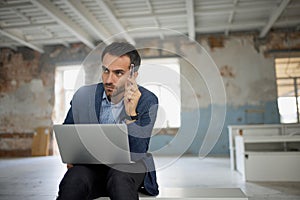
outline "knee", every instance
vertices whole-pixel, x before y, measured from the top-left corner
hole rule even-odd
[[[91,192],[92,180],[92,175],[90,171],[86,167],[82,166],[74,166],[67,171],[60,184],[59,187],[58,195],[59,195],[57,199],[85,199],[90,196]]]
[[[90,176],[91,176],[90,173],[86,167],[82,166],[75,166],[73,167],[68,169],[60,184],[60,187],[71,187],[85,189],[89,189],[90,187],[90,181],[91,183]]]
[[[117,188],[118,186],[123,187],[124,187],[125,184],[127,186],[134,185],[134,179],[127,174],[129,173],[119,171],[117,170],[110,170],[107,177],[107,187],[111,188],[112,187]]]
[[[121,172],[117,170],[110,170],[107,177],[107,181],[106,190],[108,194],[111,199],[138,200],[138,190],[135,186],[135,183],[134,178],[130,176],[131,175],[125,172]]]

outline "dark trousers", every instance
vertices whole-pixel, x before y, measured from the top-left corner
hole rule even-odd
[[[136,164],[121,165],[113,166],[109,167],[105,165],[75,165],[67,171],[62,180],[59,186],[59,190],[57,200],[87,200],[94,199],[100,197],[110,197],[111,200],[138,200],[138,190],[143,182],[145,174],[145,166],[141,163],[134,163]]]

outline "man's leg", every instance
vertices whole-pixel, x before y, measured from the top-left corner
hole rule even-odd
[[[121,165],[115,166],[116,169],[112,168],[108,171],[107,176],[106,190],[111,200],[138,200],[138,190],[141,185],[143,182],[145,175],[145,169],[142,163],[137,163],[135,164],[125,165]],[[133,171],[140,172],[138,173],[134,173]],[[136,168],[137,170],[134,169]]]
[[[101,176],[98,172],[102,167],[98,165],[99,166],[85,165],[76,165],[70,168],[69,168],[62,180],[59,186],[59,189],[58,196],[57,200],[71,200],[69,199],[76,200],[85,200],[92,199],[92,198],[94,191],[96,178],[104,180],[103,181],[103,185],[102,187],[98,185],[97,189],[97,193],[101,193],[101,189],[105,190],[105,178],[106,173],[105,172],[101,178]],[[103,170],[107,172],[107,166],[105,169],[103,166]],[[97,181],[99,185],[99,180]]]

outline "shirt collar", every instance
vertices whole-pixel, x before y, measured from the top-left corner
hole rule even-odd
[[[105,100],[107,102],[105,103],[110,103],[110,101],[109,101],[105,92],[105,90],[103,93],[102,100]]]
[[[123,106],[124,98],[119,102],[116,104],[113,103],[109,101],[105,92],[103,92],[102,101],[105,100],[107,104],[111,104],[112,106],[117,107]]]

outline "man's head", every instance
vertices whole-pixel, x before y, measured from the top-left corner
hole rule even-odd
[[[104,57],[106,53],[108,53],[117,57],[126,56],[130,58],[130,63],[135,65],[135,71],[137,71],[140,65],[141,61],[140,55],[133,45],[130,44],[125,42],[113,42],[113,43],[107,46],[102,53],[102,62]]]
[[[102,79],[104,86],[105,91],[108,98],[117,97],[115,98],[119,99],[123,96],[125,87],[126,81],[129,75],[130,65],[133,64],[135,73],[134,76],[137,77],[137,71],[140,65],[141,60],[140,56],[134,46],[128,43],[122,42],[114,42],[105,48],[102,54],[102,68],[103,70],[102,75]]]

